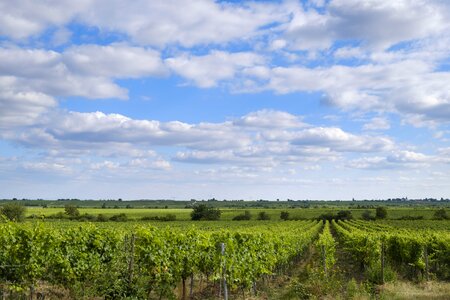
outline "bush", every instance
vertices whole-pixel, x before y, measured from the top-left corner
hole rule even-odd
[[[74,219],[76,219],[80,221],[96,221],[97,219],[95,215],[85,213],[85,214],[79,216]]]
[[[368,221],[375,220],[375,219],[374,215],[373,217],[371,211],[367,210],[363,212],[361,218],[364,220]]]
[[[67,218],[67,215],[66,214],[62,212],[58,212],[58,213],[50,215],[45,218],[50,219],[63,219]]]
[[[110,221],[123,222],[129,221],[128,220],[128,218],[126,214],[124,213],[119,213],[121,214],[117,214],[110,217]]]
[[[353,218],[351,211],[347,210],[340,210],[335,216],[334,214],[330,212],[322,214],[316,219],[318,220],[326,221],[339,220],[349,220]]]
[[[282,211],[280,214],[280,219],[283,220],[288,220],[289,218],[289,212],[285,211]]]
[[[258,215],[257,220],[270,220],[270,217],[266,212],[262,211],[263,212],[259,212]]]
[[[69,217],[74,218],[79,217],[80,214],[78,208],[74,205],[66,204],[64,210],[65,208],[65,215],[66,213]]]
[[[336,218],[338,220],[348,220],[353,219],[352,212],[349,210],[342,210],[338,212]]]
[[[243,214],[238,215],[233,218],[233,220],[239,221],[244,220],[249,220],[251,219],[251,215],[250,211],[246,210]]]
[[[446,210],[443,208],[436,210],[434,214],[434,219],[441,220],[445,220],[449,219],[449,215],[448,217]]]
[[[158,216],[146,216],[141,218],[142,221],[175,221],[176,219],[176,215],[174,214],[166,214],[166,215],[162,217]]]
[[[406,216],[402,216],[398,218],[396,219],[398,220],[420,220],[424,219],[424,216],[422,215],[417,216],[405,215]]]
[[[97,219],[98,222],[104,222],[108,221],[108,217],[103,214],[98,214]]]
[[[376,210],[376,219],[385,219],[387,216],[387,209],[384,207],[377,207]]]
[[[13,221],[18,221],[18,222],[23,220],[25,216],[26,209],[23,205],[16,203],[8,203],[1,207],[0,208],[0,215],[4,216],[7,219]]]
[[[191,220],[216,220],[220,219],[221,211],[218,209],[212,207],[208,207],[208,206],[204,204],[200,204],[193,207],[193,211],[191,213]]]

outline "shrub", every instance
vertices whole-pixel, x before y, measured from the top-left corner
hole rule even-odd
[[[280,219],[283,220],[288,220],[289,218],[289,212],[285,211],[282,211],[280,214]]]
[[[26,209],[23,205],[16,203],[8,203],[1,207],[0,208],[0,215],[2,215],[7,219],[13,221],[18,221],[18,222],[23,220],[25,216]]]
[[[97,220],[96,216],[95,215],[84,213],[86,214],[81,215],[75,218],[78,220],[81,221],[93,221]]]
[[[140,219],[143,221],[175,221],[176,219],[176,215],[174,214],[166,214],[166,215],[161,217],[159,216],[145,216]]]
[[[98,222],[104,222],[108,221],[108,217],[103,214],[98,214],[97,219]]]
[[[249,220],[251,219],[251,215],[250,211],[246,210],[243,214],[238,215],[233,218],[233,220],[239,221],[242,220]]]
[[[80,214],[78,208],[74,205],[66,204],[64,210],[65,208],[65,214],[66,214],[70,217],[75,218],[79,216]]]
[[[448,217],[446,210],[443,208],[436,210],[434,214],[434,219],[440,220],[444,220],[449,219],[449,215]]]
[[[117,214],[110,217],[110,221],[123,222],[129,221],[128,220],[128,218],[126,214],[124,213],[119,213],[121,214]]]
[[[396,219],[398,220],[420,220],[424,219],[424,216],[422,215],[417,216],[405,215],[406,216],[402,216],[398,218]]]
[[[259,212],[258,215],[257,220],[270,220],[270,217],[266,212],[262,211],[263,212]]]
[[[376,210],[376,219],[385,219],[387,216],[387,209],[384,207],[377,207]]]
[[[352,213],[350,210],[342,210],[338,212],[336,218],[338,220],[349,220],[353,218]]]
[[[372,220],[376,220],[375,219],[374,215],[373,217],[371,211],[367,210],[365,210],[362,214],[361,218],[364,220],[368,221]]]
[[[200,204],[193,207],[193,211],[191,213],[191,220],[216,220],[220,219],[221,211],[218,209],[212,207],[208,207],[208,206],[204,204]]]

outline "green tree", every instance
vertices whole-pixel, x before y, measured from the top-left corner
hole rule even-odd
[[[446,210],[443,208],[436,210],[434,214],[434,219],[443,220],[449,219],[449,217]]]
[[[66,214],[70,217],[71,217],[75,218],[80,216],[79,210],[78,209],[75,205],[67,204],[65,206],[65,214]]]
[[[376,210],[376,218],[379,219],[385,219],[387,216],[387,209],[384,207],[377,207]]]
[[[257,221],[258,220],[270,220],[270,216],[264,211],[262,211],[258,213]]]
[[[363,220],[369,221],[371,220],[375,220],[375,218],[372,214],[371,211],[367,210],[365,210],[362,214],[362,216],[361,216]]]
[[[18,203],[8,203],[1,207],[0,208],[0,215],[2,215],[8,219],[12,221],[22,221],[25,217],[26,208],[22,205]]]
[[[238,215],[234,217],[233,216],[233,220],[249,220],[251,219],[251,215],[250,211],[246,210],[243,214]]]
[[[337,213],[336,219],[341,220],[349,220],[353,218],[352,213],[350,210],[342,210]]]
[[[210,207],[205,204],[200,204],[193,207],[193,211],[191,213],[191,220],[216,220],[220,219],[221,211],[218,209],[211,207]]]
[[[280,219],[283,220],[288,220],[289,218],[289,212],[285,211],[282,211],[280,214]]]

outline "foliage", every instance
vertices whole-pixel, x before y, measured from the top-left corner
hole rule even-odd
[[[385,219],[387,216],[387,209],[384,207],[377,207],[376,209],[376,213],[375,215],[376,219]]]
[[[361,218],[364,220],[368,221],[375,220],[375,218],[372,214],[371,211],[367,210],[366,210],[362,213]]]
[[[128,218],[126,214],[125,213],[122,213],[114,215],[108,220],[112,221],[119,222],[124,222],[128,221]]]
[[[434,219],[441,220],[445,220],[450,219],[450,218],[447,213],[447,211],[443,208],[436,210],[434,214]]]
[[[207,206],[206,204],[200,204],[195,206],[194,206],[192,211],[191,214],[191,220],[216,220],[220,219],[221,212],[219,209]]]
[[[336,248],[336,243],[331,233],[330,228],[330,222],[326,220],[323,230],[315,244],[317,248],[318,253],[320,253],[321,260],[322,264],[326,270],[330,270],[336,262],[335,254]]]
[[[246,220],[250,220],[251,219],[251,215],[250,211],[246,210],[243,214],[240,214],[234,217],[233,216],[233,220],[238,221]]]
[[[280,214],[280,219],[283,220],[289,220],[289,212],[287,211],[281,211]]]
[[[69,217],[76,218],[80,216],[80,213],[77,207],[73,205],[69,204],[66,204],[64,208],[65,212],[65,214],[69,216]]]
[[[7,219],[11,221],[23,221],[23,220],[25,216],[26,209],[23,205],[16,203],[9,203],[0,207],[0,216],[4,216]]]
[[[352,212],[349,210],[342,210],[338,212],[336,218],[338,220],[349,220],[353,219]]]
[[[225,276],[231,290],[251,287],[252,283],[266,275],[272,275],[282,266],[287,266],[313,242],[322,226],[317,222],[304,222],[275,223],[270,226],[256,226],[250,230],[243,229],[202,231],[194,228],[187,230],[170,228],[158,229],[152,226],[134,227],[133,232],[107,229],[101,229],[91,224],[84,224],[67,228],[44,227],[41,223],[34,226],[21,226],[10,223],[0,224],[0,282],[7,282],[23,288],[41,282],[70,289],[75,298],[139,299],[150,298],[172,299],[175,287],[193,274],[219,279],[225,266]],[[220,243],[225,243],[225,253],[221,254]]]
[[[353,218],[351,211],[347,210],[340,210],[336,215],[331,212],[328,212],[319,216],[317,219],[319,220],[331,222],[333,220],[349,220]]]
[[[150,216],[142,217],[141,220],[146,221],[175,221],[177,217],[176,216],[175,214],[166,214],[166,215],[161,217],[159,216]]]
[[[270,220],[270,215],[268,214],[266,213],[268,212],[262,211],[258,213],[257,220]]]

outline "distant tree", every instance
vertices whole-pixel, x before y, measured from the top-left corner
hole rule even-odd
[[[126,214],[125,213],[122,213],[118,214],[111,216],[109,220],[119,222],[124,222],[128,221],[128,218]]]
[[[23,220],[25,216],[26,208],[22,205],[18,203],[8,203],[1,207],[0,208],[0,215],[4,216],[7,219],[13,221],[18,221],[18,222]]]
[[[103,214],[98,214],[97,219],[97,221],[101,222],[105,222],[108,221],[108,217],[107,217]]]
[[[103,210],[105,208],[107,208],[106,202],[105,201],[102,205]]]
[[[365,210],[362,214],[362,216],[361,216],[363,220],[367,220],[367,221],[371,220],[375,220],[375,218],[372,214],[371,211],[367,210]]]
[[[378,219],[385,219],[387,216],[387,209],[384,207],[377,207],[376,209],[376,213],[375,217]]]
[[[336,216],[336,219],[341,220],[349,220],[353,218],[352,213],[350,210],[342,210],[338,212]]]
[[[198,204],[193,207],[193,211],[191,213],[191,220],[216,220],[220,219],[221,211],[218,209],[211,207],[210,207],[205,204]]]
[[[78,217],[80,214],[78,209],[75,205],[67,204],[65,206],[65,214],[66,214],[70,217]]]
[[[436,210],[434,214],[434,219],[443,220],[449,219],[449,217],[446,210],[443,208]]]
[[[264,211],[262,211],[258,213],[257,221],[258,220],[270,220],[270,216]]]
[[[280,214],[280,219],[283,220],[288,220],[289,218],[289,212],[285,211],[282,211]]]
[[[249,220],[251,219],[251,215],[250,211],[246,210],[243,214],[238,215],[234,217],[233,216],[233,220],[238,220],[236,221],[245,220]]]

